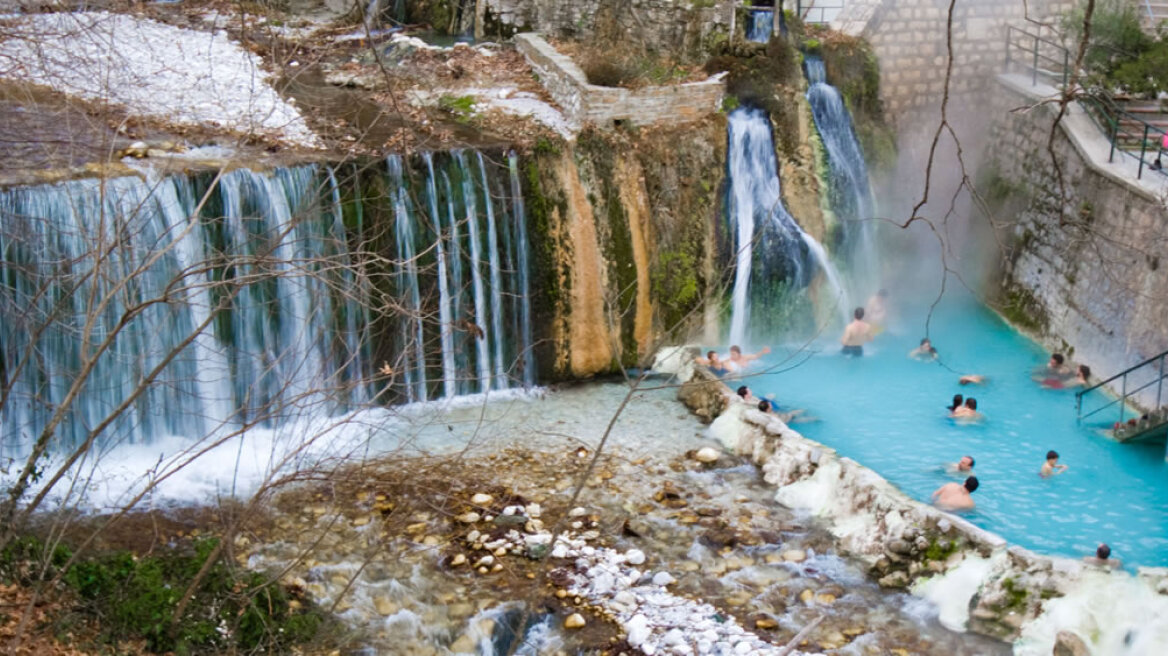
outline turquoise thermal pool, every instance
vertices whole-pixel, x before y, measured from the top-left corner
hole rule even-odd
[[[1049,355],[980,305],[961,298],[946,298],[931,317],[930,338],[942,357],[940,362],[919,362],[906,357],[924,334],[924,313],[911,319],[892,315],[889,329],[868,346],[864,358],[846,358],[839,354],[838,335],[827,336],[807,353],[794,354],[798,347],[779,347],[747,371],[744,380],[759,396],[773,396],[782,409],[803,408],[821,420],[792,426],[798,431],[875,470],[913,498],[927,502],[935,488],[965,476],[947,473],[944,466],[967,454],[974,457],[981,487],[973,495],[977,505],[965,518],[1013,543],[1044,554],[1077,557],[1093,553],[1099,542],[1106,542],[1126,566],[1168,566],[1168,471],[1164,443],[1119,444],[1102,435],[1102,428],[1116,419],[1118,411],[1104,412],[1081,425],[1077,424],[1074,391],[1043,389],[1031,379],[1032,370],[1046,362]],[[948,417],[947,407],[955,393],[976,397],[985,422],[963,426]],[[1037,475],[1048,450],[1057,450],[1069,470],[1048,480]],[[987,384],[961,386],[956,372],[987,375]],[[1109,371],[1105,363],[1086,362],[1097,371]]]

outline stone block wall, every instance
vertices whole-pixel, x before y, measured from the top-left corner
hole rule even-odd
[[[1004,275],[998,297],[1008,316],[1035,333],[1052,349],[1073,349],[1075,360],[1089,365],[1100,380],[1168,349],[1168,210],[1164,196],[1115,173],[1120,165],[1106,165],[1107,142],[1092,123],[1064,121],[1055,136],[1054,153],[1062,169],[1068,198],[1060,199],[1056,174],[1047,145],[1055,107],[1042,105],[1024,113],[1010,111],[1033,104],[1036,99],[1002,80],[987,98],[987,107],[996,118],[988,134],[983,176],[992,175],[999,195],[1006,194],[1021,212],[1000,219],[1013,222],[1014,244],[1002,263]],[[1087,156],[1084,143],[1096,143],[1102,164]]]
[[[911,121],[904,117],[939,106],[943,93],[947,56],[946,34],[949,0],[850,0],[833,25],[837,29],[869,39],[879,60],[881,75],[881,97],[893,122],[908,125]],[[971,0],[955,4],[953,20],[953,65],[951,94],[958,103],[965,102],[988,89],[993,77],[1004,66],[1006,25],[1023,26],[1027,17],[1043,19],[1067,10],[1073,4],[1064,0]]]
[[[641,124],[664,123],[683,123],[701,119],[719,109],[725,92],[725,85],[718,76],[694,83],[633,89],[606,87],[589,84],[583,71],[568,57],[555,50],[546,40],[535,34],[527,33],[515,36],[516,46],[523,53],[543,84],[571,122],[578,126],[590,123],[600,126],[611,126],[614,120]]]
[[[629,0],[618,3],[602,0],[487,0],[488,9],[498,22],[520,30],[578,36],[585,36],[591,34],[608,6],[620,5],[619,26],[630,37],[648,46],[671,50],[702,39],[715,29],[725,31],[731,21],[733,3],[725,0],[710,3],[691,0]]]

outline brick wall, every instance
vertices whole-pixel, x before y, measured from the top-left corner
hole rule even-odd
[[[606,87],[589,84],[584,73],[571,59],[555,50],[549,43],[536,34],[526,33],[515,36],[516,46],[525,56],[545,87],[571,122],[578,126],[588,123],[611,127],[613,121],[619,120],[642,124],[661,123],[666,124],[687,122],[697,120],[719,109],[725,92],[725,85],[718,76],[694,83],[633,89]]]

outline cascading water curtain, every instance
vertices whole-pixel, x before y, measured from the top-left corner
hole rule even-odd
[[[19,457],[48,430],[54,446],[67,447],[93,439],[104,447],[120,442],[148,442],[160,436],[202,437],[222,426],[271,425],[300,415],[338,412],[370,398],[371,380],[362,276],[350,253],[332,170],[306,166],[261,173],[238,168],[210,185],[211,176],[86,180],[0,191],[0,372],[5,392],[0,409],[6,455]]]
[[[406,401],[417,401],[530,386],[534,381],[528,263],[530,258],[516,157],[510,154],[505,168],[477,151],[455,151],[448,154],[423,154],[411,162],[395,155],[387,159],[389,193],[394,209],[393,253],[394,296],[403,300],[402,313],[396,320],[393,354]]]
[[[515,156],[497,163],[481,152],[424,155],[406,163],[395,157],[371,176],[352,167],[303,166],[262,172],[239,168],[223,174],[77,181],[0,191],[0,379],[4,453],[19,456],[46,433],[56,445],[76,445],[100,436],[101,444],[147,442],[161,436],[202,437],[222,427],[271,426],[296,419],[344,412],[369,402],[395,403],[528,386],[534,383],[527,236]],[[363,188],[388,192],[375,199],[363,198]]]

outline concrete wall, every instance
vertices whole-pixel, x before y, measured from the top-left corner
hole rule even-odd
[[[1040,96],[1019,76],[1002,76],[986,103],[996,119],[988,133],[986,169],[997,181],[984,191],[1007,195],[1007,204],[1016,203],[1017,215],[998,217],[1008,223],[1015,242],[1004,258],[1000,298],[1009,315],[1031,327],[1053,349],[1074,349],[1074,360],[1090,365],[1095,373],[1103,378],[1168,349],[1168,179],[1146,170],[1141,181],[1136,181],[1134,159],[1120,155],[1108,164],[1109,144],[1087,116],[1075,106],[1055,134],[1054,155],[1062,168],[1067,198],[1060,199],[1057,178],[1047,146],[1054,115],[1053,106],[1041,106],[1025,112],[1011,110],[1032,105]]]
[[[832,26],[853,35],[866,37],[870,42],[880,62],[882,99],[891,119],[899,124],[908,125],[918,110],[936,108],[941,101],[946,67],[946,40],[949,0],[850,0]],[[1072,3],[1060,0],[967,0],[956,3],[953,19],[953,47],[954,55],[951,94],[960,99],[967,99],[989,88],[992,78],[1004,65],[1005,25],[1021,26],[1025,24],[1027,4],[1031,18],[1044,18],[1068,9]]]
[[[717,77],[694,83],[633,89],[605,87],[589,84],[583,71],[568,57],[560,53],[538,35],[527,33],[515,36],[516,45],[539,76],[541,82],[560,106],[569,120],[578,126],[588,123],[610,127],[613,121],[620,120],[641,124],[662,123],[682,123],[698,120],[719,109],[725,92],[725,84]]]

